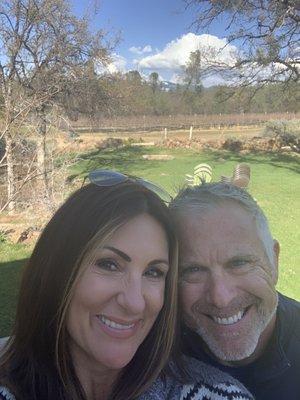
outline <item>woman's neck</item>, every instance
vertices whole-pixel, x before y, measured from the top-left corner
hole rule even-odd
[[[117,378],[119,371],[112,371],[108,370],[104,372],[105,371],[96,371],[92,372],[87,370],[85,371],[81,371],[77,373],[79,379],[85,393],[87,400],[107,400],[111,393],[114,384]]]
[[[85,356],[82,352],[79,356],[79,354],[73,351],[72,354],[72,359],[76,374],[88,400],[107,400],[112,391],[113,386],[118,378],[121,370],[110,369],[98,363],[88,355]]]

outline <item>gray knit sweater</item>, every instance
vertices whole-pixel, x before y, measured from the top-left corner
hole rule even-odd
[[[186,365],[185,369],[189,376],[182,382],[178,375],[179,373],[175,366],[171,366],[175,377],[168,377],[165,379],[158,378],[147,391],[147,392],[140,396],[138,400],[254,400],[253,396],[247,391],[243,385],[230,376],[213,367],[192,358],[183,358]]]

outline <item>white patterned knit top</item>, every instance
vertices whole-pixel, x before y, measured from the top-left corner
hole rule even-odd
[[[188,382],[184,383],[176,379],[176,368],[174,377],[158,378],[144,394],[140,396],[135,400],[254,400],[253,396],[237,381],[233,378],[215,368],[193,359],[189,358],[184,358],[187,364],[187,368],[190,377]],[[0,400],[16,400],[14,396],[5,388],[0,385]]]
[[[0,399],[3,400],[15,400],[15,397],[4,387],[0,386]]]

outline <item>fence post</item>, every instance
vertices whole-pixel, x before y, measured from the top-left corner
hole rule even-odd
[[[191,141],[193,136],[193,126],[190,126],[189,136],[189,140]]]
[[[164,138],[166,141],[167,137],[167,128],[164,128]]]

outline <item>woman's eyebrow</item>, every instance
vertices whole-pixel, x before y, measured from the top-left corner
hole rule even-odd
[[[104,246],[104,248],[110,250],[114,252],[125,260],[125,261],[130,262],[131,262],[131,259],[127,254],[120,250],[114,247],[110,246]]]
[[[165,259],[156,259],[152,261],[151,260],[150,265],[165,264],[166,267],[169,268],[169,261]]]

